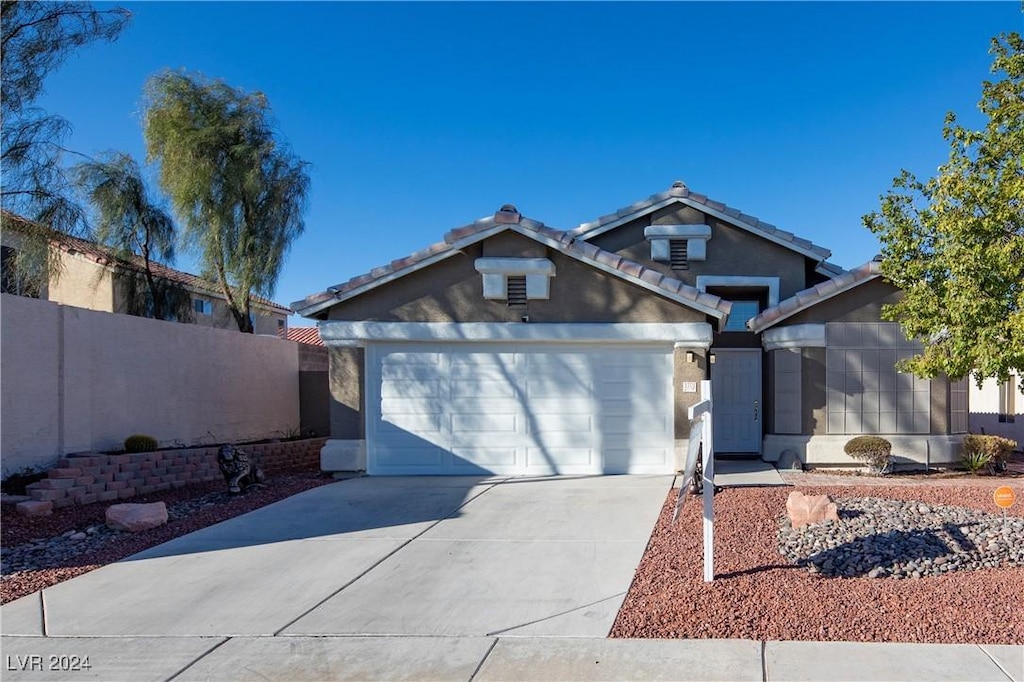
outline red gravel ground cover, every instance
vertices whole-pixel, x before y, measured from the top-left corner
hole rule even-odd
[[[759,640],[869,641],[995,644],[1024,644],[1024,567],[989,569],[916,579],[830,578],[788,564],[778,551],[776,534],[790,488],[728,488],[715,497],[715,582],[703,583],[702,501],[688,498],[674,527],[670,522],[678,490],[671,491],[610,635],[614,638],[738,638]],[[834,498],[877,497],[974,508],[995,513],[991,487],[802,487],[804,494],[830,494]],[[1020,499],[1010,512],[1021,517],[1024,506]]]
[[[157,528],[136,533],[123,533],[97,550],[76,556],[55,566],[15,572],[0,579],[0,603],[5,603],[72,578],[164,542],[267,505],[317,486],[334,482],[332,478],[324,478],[317,472],[275,474],[264,488],[251,490],[229,499],[225,503],[207,506]],[[26,517],[6,505],[0,513],[0,546],[7,548],[37,538],[49,538],[73,529],[80,530],[93,525],[104,526],[107,504],[93,504],[84,506],[62,508],[45,517]],[[164,502],[170,507],[175,503],[226,490],[222,480],[132,498],[123,502],[139,503]]]

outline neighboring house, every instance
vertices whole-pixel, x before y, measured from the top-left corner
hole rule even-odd
[[[884,433],[900,459],[934,463],[954,459],[967,422],[967,384],[923,380],[895,372],[894,363],[917,349],[894,324],[880,321],[881,306],[898,298],[900,292],[880,278],[877,262],[847,272],[827,261],[829,251],[675,183],[671,189],[566,232],[521,216],[513,205],[446,235],[444,241],[293,304],[298,313],[317,320],[330,357],[331,437],[321,455],[324,470],[367,470],[372,474],[519,474],[668,473],[678,469],[690,435],[686,409],[699,400],[700,380],[710,379],[713,391],[716,452],[776,460],[788,449],[808,464],[853,464],[842,448],[855,434]]]
[[[308,345],[323,347],[324,344],[320,337],[318,327],[289,327],[286,332],[286,338],[287,340]]]
[[[38,291],[26,289],[16,276],[12,276],[10,257],[20,246],[19,225],[27,221],[4,210],[2,240],[3,292],[46,299],[60,304],[114,313],[129,313],[130,285],[144,287],[144,260],[140,257],[125,259],[117,257],[110,249],[94,242],[65,235],[52,241],[51,245],[60,260],[61,274]],[[180,321],[211,327],[237,330],[237,325],[217,284],[208,280],[151,261],[151,270],[156,277],[176,285],[190,300],[188,319],[181,317]],[[254,329],[256,334],[285,336],[290,308],[255,295],[252,299]]]
[[[1024,391],[1021,387],[1021,376],[1012,374],[1007,382],[1000,382],[994,379],[985,379],[979,388],[972,378],[970,385],[970,411],[969,424],[971,432],[1002,436],[1016,441],[1019,449],[1024,449]]]

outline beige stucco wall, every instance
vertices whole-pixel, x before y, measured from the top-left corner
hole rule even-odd
[[[47,466],[63,453],[117,449],[131,433],[145,433],[168,445],[268,438],[300,425],[298,345],[274,338],[56,305],[51,302],[4,295],[2,299],[2,424],[0,444],[4,475],[31,466]]]
[[[214,296],[192,292],[193,301],[197,299],[208,301],[212,303],[212,312],[209,316],[193,312],[193,323],[202,327],[234,330],[238,329],[237,323],[231,313],[226,300]],[[254,333],[258,335],[279,335],[278,320],[286,322],[287,316],[253,306],[254,324]]]
[[[112,274],[107,268],[79,255],[72,255],[62,251],[56,251],[59,258],[61,271],[58,277],[50,281],[48,289],[48,299],[56,303],[107,312],[117,311]]]

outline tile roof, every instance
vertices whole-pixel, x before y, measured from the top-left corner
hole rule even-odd
[[[731,224],[798,252],[809,258],[822,261],[831,256],[831,251],[736,209],[692,191],[682,181],[676,181],[669,190],[659,193],[603,216],[594,221],[581,224],[568,232],[574,237],[588,239],[659,208],[676,203],[682,203],[708,213]]]
[[[640,264],[599,248],[566,232],[549,227],[540,222],[524,217],[511,205],[505,205],[492,216],[485,217],[467,225],[449,231],[440,242],[363,274],[292,304],[293,309],[301,315],[309,316],[385,283],[455,254],[462,248],[505,230],[511,230],[542,243],[566,255],[644,287],[655,291],[668,298],[718,318],[723,324],[731,308],[731,303],[648,268]]]
[[[71,255],[79,254],[100,265],[125,268],[140,272],[144,272],[144,259],[139,256],[133,256],[127,259],[119,257],[108,248],[98,243],[65,234],[54,233],[52,241],[53,246]],[[219,298],[223,298],[219,284],[186,272],[180,271],[151,260],[150,267],[155,276],[178,283],[192,290]],[[292,312],[290,308],[258,295],[252,295],[251,300],[255,304],[288,314]],[[26,226],[34,225],[31,221],[5,210],[2,212],[3,221]]]
[[[782,301],[777,305],[766,309],[747,323],[748,328],[755,333],[759,333],[790,317],[819,303],[881,276],[880,261],[872,260],[845,273],[797,293],[793,296]]]
[[[318,346],[325,346],[319,334],[319,328],[315,327],[289,327],[286,331],[286,340],[295,342]]]

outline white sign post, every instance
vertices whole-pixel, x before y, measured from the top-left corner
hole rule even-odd
[[[713,508],[714,490],[713,408],[710,380],[702,380],[701,385],[701,401],[688,409],[689,420],[701,420],[701,436],[703,460],[703,508],[704,572],[704,582],[714,581],[714,560],[713,556],[714,540],[714,512]],[[683,482],[684,486],[688,484],[688,479]]]

